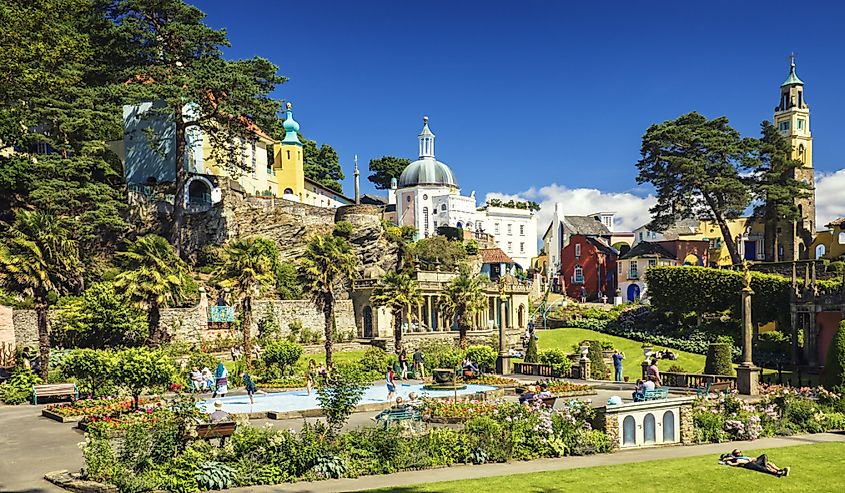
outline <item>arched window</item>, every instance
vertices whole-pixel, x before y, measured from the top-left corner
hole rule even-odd
[[[655,417],[650,413],[645,415],[643,422],[644,438],[644,443],[655,443],[656,439],[656,426]]]
[[[663,443],[671,443],[676,441],[675,436],[675,416],[673,411],[666,411],[663,416],[662,424],[663,430]]]
[[[444,212],[447,210],[447,206],[445,203],[441,205],[441,211],[445,211]]]
[[[838,243],[842,245],[843,244],[845,244],[845,232],[840,232],[838,235]]]
[[[294,194],[294,191],[290,188],[285,188],[284,193],[285,195],[289,195]]]
[[[635,420],[631,415],[624,417],[623,424],[623,445],[636,445],[636,425]]]
[[[817,245],[815,252],[815,257],[816,259],[820,259],[824,256],[826,252],[826,248],[825,245],[821,244],[822,245]]]
[[[518,310],[518,327],[520,328],[524,328],[525,326],[525,305],[521,304]]]
[[[211,187],[208,181],[203,178],[196,178],[191,180],[188,186],[188,203],[192,205],[206,205],[211,204]]]
[[[457,221],[456,228],[459,229],[463,229],[463,223],[459,221],[458,223]]]

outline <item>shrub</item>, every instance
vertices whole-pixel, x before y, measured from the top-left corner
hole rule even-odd
[[[175,368],[171,360],[161,351],[153,351],[146,348],[134,348],[120,351],[115,354],[115,365],[112,373],[115,383],[123,387],[133,398],[137,409],[139,397],[146,390],[153,390],[162,388],[169,384],[176,372]]]
[[[426,361],[426,367],[431,368],[455,368],[460,365],[464,357],[464,353],[457,345],[444,341],[431,340],[433,341],[425,341],[420,345],[420,349],[423,353]]]
[[[566,370],[569,363],[569,360],[566,354],[560,349],[553,348],[544,350],[539,354],[539,362],[545,365],[548,365],[552,367],[553,371],[560,375],[566,375]]]
[[[302,346],[294,342],[284,340],[269,343],[265,346],[263,354],[263,359],[267,365],[276,365],[279,369],[282,375],[285,375],[289,367],[292,367],[299,359],[303,352]]]
[[[704,373],[712,375],[733,375],[733,369],[731,357],[731,346],[723,342],[715,342],[710,344],[707,355],[705,364]]]
[[[602,345],[600,341],[587,341],[589,344],[588,355],[591,365],[590,377],[594,379],[604,379],[606,376],[607,368],[602,353]]]
[[[673,364],[665,371],[672,373],[687,373],[687,370],[682,366],[677,364]]]
[[[278,339],[281,332],[281,327],[277,319],[269,310],[257,323],[259,333],[258,334],[258,338],[266,343]]]
[[[529,340],[528,346],[525,355],[524,361],[527,363],[537,363],[539,360],[537,342],[537,337],[532,334]]]
[[[386,352],[378,347],[372,346],[365,351],[364,355],[359,359],[359,364],[364,372],[375,372],[380,374],[384,372],[388,364],[388,356]]]
[[[484,345],[472,345],[467,348],[465,355],[465,357],[472,361],[480,368],[482,372],[489,372],[494,370],[497,356],[497,352],[493,350],[490,346]]]
[[[21,367],[16,369],[9,381],[4,384],[0,385],[0,400],[7,404],[12,405],[22,404],[32,399],[32,385],[44,383],[30,368],[25,368]]]
[[[213,370],[216,366],[218,361],[216,357],[210,353],[198,352],[190,352],[187,362],[187,367],[190,368],[196,367],[201,369],[206,367]]]
[[[51,330],[51,337],[56,345],[69,348],[79,347],[98,348],[141,345],[146,338],[148,331],[147,317],[143,312],[134,307],[127,296],[117,292],[111,282],[102,282],[91,285],[80,297],[64,297],[60,299],[55,322]]]
[[[75,378],[80,385],[80,391],[89,394],[93,399],[110,383],[115,361],[113,353],[107,351],[90,349],[77,349],[70,352],[63,360],[60,366],[61,373],[68,377]]]
[[[348,221],[339,221],[334,225],[333,235],[349,239],[353,231],[353,225]]]
[[[300,319],[293,319],[288,325],[289,335],[288,333],[287,340],[291,342],[295,342],[300,341],[300,335],[303,329],[303,325]]]
[[[845,321],[841,322],[828,351],[824,368],[821,377],[821,381],[824,386],[829,389],[845,384]]]

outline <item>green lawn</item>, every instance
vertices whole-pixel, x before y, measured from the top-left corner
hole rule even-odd
[[[790,477],[780,478],[744,469],[718,465],[716,456],[707,456],[537,473],[494,477],[471,480],[443,482],[376,490],[406,493],[441,492],[467,493],[514,491],[527,492],[572,492],[656,491],[660,493],[763,492],[769,493],[792,492],[845,492],[845,443],[826,443],[779,448],[763,451],[746,451],[749,455],[768,454],[769,460],[781,467],[791,467]],[[507,471],[507,465],[502,465],[502,470]]]
[[[591,340],[608,341],[613,343],[614,347],[625,353],[626,358],[623,363],[623,375],[628,376],[633,382],[641,376],[641,368],[640,364],[643,360],[642,343],[621,337],[604,334],[586,329],[574,328],[561,328],[563,329],[540,330],[536,331],[538,338],[538,347],[540,351],[551,348],[557,348],[569,353],[573,352],[573,345],[578,344],[584,340]],[[666,371],[671,365],[680,365],[689,373],[702,373],[705,363],[705,356],[672,349],[679,358],[675,361],[661,361],[659,365],[660,369]],[[654,349],[666,349],[665,347],[655,346]]]

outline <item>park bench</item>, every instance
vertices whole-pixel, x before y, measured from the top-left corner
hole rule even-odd
[[[58,384],[49,384],[33,385],[32,390],[32,396],[33,404],[37,406],[39,398],[50,397],[67,396],[74,400],[78,400],[78,389],[75,383],[62,383]]]
[[[551,397],[545,397],[540,399],[543,403],[544,406],[550,408],[550,409],[554,408],[554,405],[557,399],[557,397],[553,396]]]
[[[421,416],[419,412],[411,407],[401,407],[385,409],[378,414],[375,419],[380,425],[386,428],[392,423],[397,423],[408,420],[416,422],[421,421]]]
[[[719,394],[727,392],[731,390],[732,386],[731,382],[714,382],[716,383],[707,382],[701,387],[697,388],[696,395],[699,397],[707,397],[711,393]]]
[[[202,439],[224,439],[232,436],[235,432],[237,428],[237,423],[233,421],[223,421],[225,422],[209,423],[201,423],[196,425],[197,438]]]
[[[663,399],[667,399],[669,389],[665,387],[657,388],[653,390],[645,390],[643,393],[642,400],[645,401]]]

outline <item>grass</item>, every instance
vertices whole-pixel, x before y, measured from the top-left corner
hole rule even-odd
[[[421,484],[407,487],[394,487],[377,491],[404,493],[449,492],[464,493],[512,491],[534,492],[629,491],[634,489],[664,493],[757,492],[775,493],[798,492],[845,492],[845,443],[826,443],[794,446],[763,451],[745,451],[749,455],[768,454],[769,459],[781,467],[790,467],[790,477],[781,478],[740,468],[717,465],[717,458],[712,455],[697,457],[605,466],[447,482]],[[506,471],[507,465],[501,465]]]
[[[633,381],[640,377],[642,372],[640,364],[644,359],[642,349],[642,343],[621,337],[609,335],[590,330],[578,328],[561,328],[563,329],[540,330],[536,332],[538,336],[538,351],[553,348],[561,349],[567,353],[575,352],[573,346],[585,340],[611,341],[615,348],[626,354],[626,358],[623,362],[623,376],[627,376]],[[679,358],[674,361],[660,361],[659,366],[662,371],[666,371],[671,365],[678,365],[682,367],[689,373],[702,373],[705,363],[705,356],[678,350],[671,349]],[[654,350],[667,348],[654,345]]]

